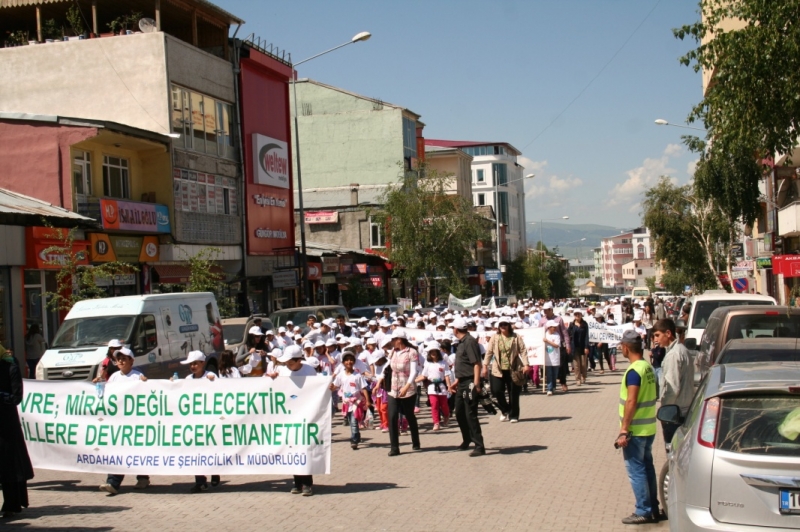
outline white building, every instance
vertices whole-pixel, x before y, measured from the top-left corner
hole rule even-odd
[[[435,139],[425,139],[425,145],[450,148],[459,148],[473,157],[471,165],[472,175],[472,198],[475,206],[491,206],[500,217],[501,231],[504,235],[502,247],[503,263],[513,259],[526,250],[526,227],[524,186],[523,177],[524,168],[517,161],[517,157],[522,154],[510,144],[503,142],[487,142],[455,141]],[[495,205],[495,186],[497,182],[498,205]]]
[[[613,288],[620,292],[629,291],[631,287],[626,285],[623,273],[624,265],[633,261],[654,260],[655,254],[654,245],[651,241],[649,231],[645,228],[638,228],[633,230],[602,239],[601,245],[602,263],[602,284],[604,288]]]

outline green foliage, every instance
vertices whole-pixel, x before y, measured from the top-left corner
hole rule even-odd
[[[23,30],[18,30],[14,31],[6,31],[6,38],[4,42],[4,47],[20,46],[26,44],[29,40],[28,36],[28,32]]]
[[[368,287],[362,284],[359,278],[352,278],[348,285],[348,289],[342,292],[342,301],[346,308],[352,308],[379,304],[383,303],[384,297],[383,292],[379,289]]]
[[[487,238],[489,233],[483,218],[476,213],[470,201],[460,196],[447,194],[453,175],[442,174],[423,165],[415,171],[404,174],[397,183],[389,186],[380,201],[384,210],[371,214],[385,227],[388,260],[395,264],[399,275],[415,283],[417,279],[423,278],[427,281],[433,277],[444,277],[450,285],[464,276],[464,269],[472,259],[472,250],[478,241]]]
[[[440,287],[439,294],[445,294],[450,293],[455,297],[461,299],[473,297],[474,295],[470,287],[462,278],[458,277],[459,278],[445,279],[441,282]]]
[[[650,277],[646,277],[645,279],[645,283],[649,290],[651,294],[655,293],[657,290],[656,283],[656,279],[655,275]]]
[[[51,225],[44,223],[52,232],[50,237],[55,240],[60,240],[60,243],[46,248],[42,253],[53,257],[45,263],[61,267],[56,275],[56,292],[46,292],[48,307],[53,310],[68,311],[78,302],[89,299],[105,298],[109,296],[104,288],[97,285],[97,279],[111,279],[115,275],[135,272],[139,269],[130,264],[119,262],[110,262],[95,266],[88,266],[79,264],[86,259],[85,251],[75,251],[74,246],[76,229],[64,230],[54,229]]]
[[[551,282],[545,264],[548,260],[542,254],[536,253],[522,254],[506,265],[506,271],[504,278],[506,292],[516,294],[518,298],[524,296],[526,292],[530,290],[534,298],[545,298],[550,294]]]
[[[66,19],[72,31],[74,36],[79,36],[84,34],[85,32],[83,21],[83,17],[79,7],[76,3],[71,5],[66,14]]]
[[[51,39],[56,40],[61,39],[63,35],[63,31],[57,24],[55,19],[45,19],[42,24],[42,39]]]
[[[224,281],[224,274],[213,271],[216,258],[222,253],[221,249],[214,247],[205,247],[197,254],[193,256],[188,255],[185,251],[181,250],[186,258],[190,271],[189,282],[186,289],[187,292],[210,292],[214,294],[221,318],[233,317],[237,315],[236,298],[230,296],[228,288]]]
[[[699,71],[714,72],[714,78],[701,102],[694,107],[689,117],[689,122],[701,121],[708,131],[708,138],[714,138],[713,149],[716,153],[736,153],[743,147],[748,147],[754,159],[771,156],[776,153],[789,153],[797,145],[800,134],[800,99],[797,95],[797,88],[800,84],[800,0],[701,0],[700,5],[703,20],[672,30],[677,39],[693,39],[699,45],[680,59],[681,63]],[[722,21],[741,20],[745,27],[732,31],[723,31],[718,27]]]
[[[550,285],[550,296],[554,298],[564,298],[571,297],[573,293],[572,283],[569,277],[569,272],[568,267],[564,261],[552,257],[548,257],[544,265]]]
[[[141,12],[132,12],[128,15],[122,15],[110,21],[107,25],[111,32],[115,34],[128,29],[135,29],[138,22],[143,16]]]

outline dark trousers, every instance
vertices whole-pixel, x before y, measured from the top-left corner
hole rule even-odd
[[[203,485],[207,483],[207,477],[203,475],[196,475],[195,477],[195,481],[196,485]],[[221,482],[220,481],[220,476],[218,475],[212,475],[211,478],[212,482],[217,483]]]
[[[21,512],[23,507],[27,508],[29,506],[26,481],[19,481],[6,479],[2,481],[3,503],[1,512],[12,512],[16,513]]]
[[[298,489],[302,489],[304,487],[313,487],[313,475],[294,475],[294,487]]]
[[[416,400],[415,396],[400,398],[389,396],[388,401],[389,430],[390,440],[390,446],[392,450],[399,450],[399,417],[401,413],[407,419],[411,436],[413,447],[420,447],[419,430],[417,420],[414,411]]]
[[[502,370],[502,378],[490,374],[490,385],[492,394],[497,402],[502,414],[508,416],[512,419],[519,419],[519,400],[521,388],[513,383],[510,370]],[[508,391],[509,399],[505,396]]]
[[[126,475],[121,475],[109,474],[106,482],[118,490]],[[137,480],[143,480],[141,479],[149,480],[150,477],[147,475],[137,475]]]
[[[567,354],[565,346],[561,346],[560,351],[560,365],[559,372],[558,376],[559,382],[562,386],[566,386],[567,382],[567,377],[569,373],[569,365],[571,361],[571,357]]]
[[[478,411],[479,401],[477,393],[473,393],[471,400],[469,396],[469,385],[472,380],[459,381],[456,394],[455,407],[455,411],[458,424],[462,434],[462,444],[467,445],[471,442],[475,444],[475,448],[479,450],[485,450],[485,448],[478,416]]]

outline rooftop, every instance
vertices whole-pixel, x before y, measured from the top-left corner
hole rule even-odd
[[[425,146],[436,146],[450,148],[459,148],[479,146],[488,146],[501,145],[513,151],[515,155],[521,155],[521,152],[509,143],[500,141],[493,142],[483,141],[465,141],[453,140],[433,139],[425,138]]]

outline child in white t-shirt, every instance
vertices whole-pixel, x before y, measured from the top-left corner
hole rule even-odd
[[[364,418],[364,414],[370,403],[367,382],[361,373],[355,371],[354,367],[356,360],[355,354],[350,351],[345,351],[342,355],[342,364],[343,370],[337,374],[330,386],[331,391],[338,391],[342,401],[342,410],[348,421],[351,431],[351,449],[356,450],[361,439],[359,425]]]
[[[114,372],[108,379],[108,383],[120,382],[129,380],[138,381],[146,381],[147,379],[140,371],[133,369],[134,360],[134,356],[131,350],[125,347],[123,347],[115,352],[115,362],[108,362],[116,364],[118,371]],[[124,475],[109,474],[106,479],[106,483],[100,485],[99,489],[113,495],[117,494],[121,484],[124,479]],[[149,476],[145,475],[137,475],[137,482],[134,489],[146,489],[150,484]]]
[[[417,382],[428,381],[427,395],[430,401],[431,413],[434,425],[433,430],[440,431],[440,410],[443,417],[442,425],[447,426],[449,422],[450,412],[448,404],[448,391],[451,381],[449,375],[449,370],[447,362],[443,360],[439,342],[433,341],[427,344],[427,358],[421,374],[416,378]]]
[[[547,331],[544,338],[545,350],[545,364],[546,362],[545,372],[547,391],[547,396],[552,396],[554,391],[560,365],[560,352],[561,338],[557,331],[559,325],[553,320],[548,320],[546,324]]]
[[[209,381],[214,381],[216,377],[215,373],[205,370],[206,355],[200,350],[189,352],[187,359],[180,363],[189,366],[190,372],[185,379],[201,379]],[[190,490],[191,493],[201,493],[209,489],[206,476],[202,475],[195,475],[195,484]],[[211,486],[217,487],[220,482],[220,475],[211,475]]]

